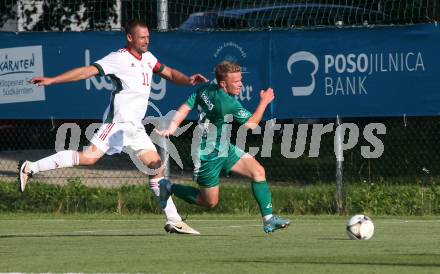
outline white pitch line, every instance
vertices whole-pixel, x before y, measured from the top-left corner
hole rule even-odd
[[[68,236],[82,234],[86,235],[89,234],[95,234],[99,235],[99,233],[112,232],[127,232],[127,231],[131,232],[140,231],[144,232],[150,229],[140,229],[138,230],[89,230],[69,231],[55,232],[57,231],[51,232],[36,232],[22,233],[4,234],[0,234],[0,238],[2,237],[33,236]]]
[[[391,224],[395,223],[397,224],[406,223],[440,223],[440,219],[438,220],[401,220],[395,219],[397,220],[384,221],[380,221],[378,222]]]
[[[102,235],[102,233],[141,233],[162,232],[161,229],[154,227],[147,227],[139,229],[109,229],[87,230],[61,231],[47,232],[12,233],[10,234],[0,234],[0,237],[29,236],[58,236],[81,235],[81,234],[88,235]],[[226,219],[214,220],[192,219],[191,222],[202,222],[206,223],[215,222],[248,222],[252,224],[234,225],[224,225],[208,226],[196,227],[200,230],[208,230],[227,229],[234,228],[232,229],[254,227],[261,227],[263,224],[254,224],[258,221],[246,220]],[[432,220],[409,220],[399,219],[381,220],[379,219],[374,222],[379,223],[390,224],[420,223],[440,223],[440,219]],[[152,220],[141,220],[137,219],[121,220],[103,219],[94,220],[92,221],[110,222],[147,222]],[[56,222],[70,221],[89,222],[92,220],[81,220],[59,219],[54,220],[52,219],[35,219],[39,221]],[[293,225],[309,225],[308,223],[304,223],[300,220],[297,222],[293,221]],[[11,220],[15,222],[20,220]]]

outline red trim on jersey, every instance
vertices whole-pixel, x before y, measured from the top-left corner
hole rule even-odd
[[[126,49],[131,55],[140,61],[141,59],[142,61],[142,53],[139,58],[138,55],[137,57],[138,53],[134,51],[129,47],[127,45]]]
[[[101,140],[105,140],[105,139],[111,130],[114,125],[113,123],[109,124],[108,124],[106,128],[99,137]]]
[[[160,69],[162,65],[158,60],[157,62],[153,69],[153,73],[158,73],[158,72]]]

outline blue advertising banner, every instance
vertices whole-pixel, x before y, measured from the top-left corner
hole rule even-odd
[[[371,29],[319,30],[312,32],[273,32],[271,40],[285,42],[272,44],[272,61],[273,85],[277,91],[277,102],[276,115],[282,117],[334,117],[338,115],[344,117],[399,116],[404,115],[413,116],[436,115],[440,114],[440,56],[438,50],[440,39],[440,28],[433,25],[399,27]]]
[[[330,118],[338,115],[342,117],[407,116],[439,115],[440,111],[440,55],[436,52],[440,43],[440,27],[433,24],[402,27],[355,28],[253,32],[183,32],[151,33],[149,49],[162,63],[190,75],[198,72],[213,80],[215,65],[225,59],[234,61],[243,66],[243,89],[238,98],[246,108],[253,111],[259,101],[259,90],[274,87],[276,100],[267,111],[265,118]],[[83,32],[79,33],[0,33],[0,119],[100,119],[109,101],[112,84],[109,78],[99,77],[73,83],[41,87],[29,84],[28,80],[35,76],[53,76],[73,68],[87,65],[124,46],[125,36],[120,32]],[[152,86],[148,115],[166,114],[170,110],[178,108],[195,88],[186,86],[177,86],[155,76]]]

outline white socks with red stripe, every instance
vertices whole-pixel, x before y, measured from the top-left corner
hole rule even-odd
[[[30,166],[31,170],[35,173],[42,171],[52,170],[58,168],[71,167],[79,164],[79,160],[78,151],[68,150],[66,151],[61,151],[57,153],[47,157],[39,160],[35,162],[31,162]]]
[[[65,151],[61,151],[57,153],[47,157],[39,160],[35,162],[30,162],[30,169],[35,173],[43,171],[52,170],[58,168],[71,167],[79,164],[79,156],[77,151],[69,150]],[[167,202],[166,206],[163,210],[165,214],[168,221],[177,222],[182,221],[182,220],[171,197],[170,197]],[[159,181],[163,179],[163,177],[158,178],[150,179],[149,186],[154,195],[159,199],[160,192],[159,187]]]
[[[166,207],[163,210],[164,214],[165,214],[168,221],[177,222],[182,221],[181,216],[178,214],[177,209],[171,197],[169,197]],[[150,189],[154,194],[157,198],[159,200],[160,191],[159,188],[159,181],[163,179],[165,177],[158,177],[160,178],[156,178],[150,179],[149,184]]]

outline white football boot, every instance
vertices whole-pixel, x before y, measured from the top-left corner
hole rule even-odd
[[[184,222],[183,221],[177,222],[167,221],[165,226],[164,228],[166,232],[171,233],[183,234],[200,235],[200,232],[192,228]]]
[[[30,162],[28,161],[20,161],[18,165],[19,174],[18,175],[18,187],[20,192],[24,192],[26,186],[28,182],[28,179],[32,177],[34,171],[30,170]]]

